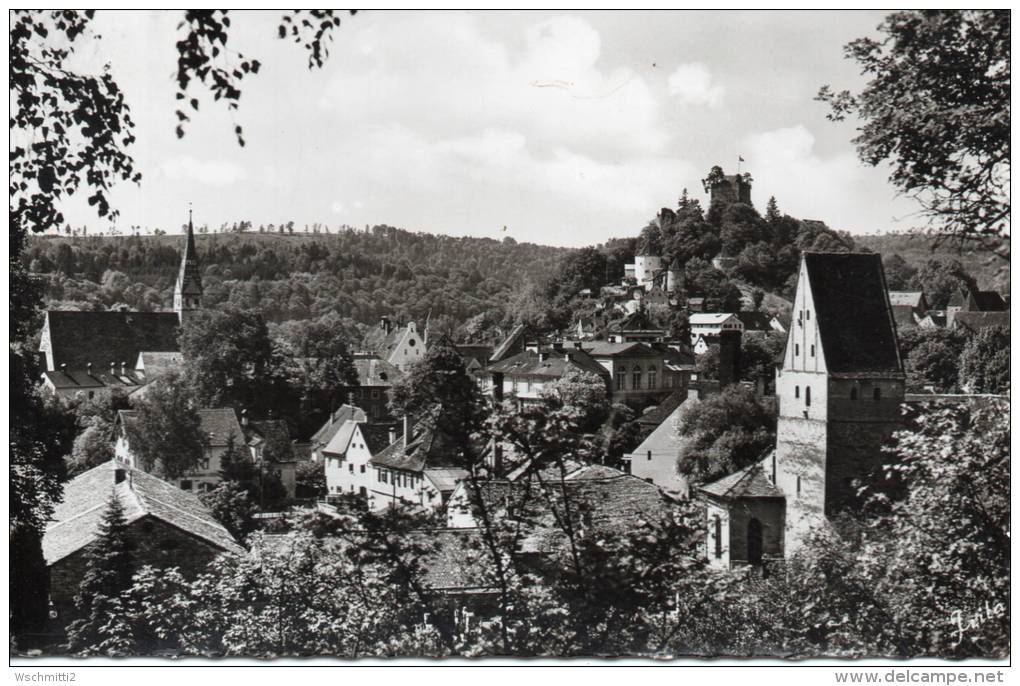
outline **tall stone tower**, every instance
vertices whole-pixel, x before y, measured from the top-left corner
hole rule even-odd
[[[714,166],[707,177],[702,180],[703,187],[710,195],[710,205],[718,202],[724,205],[739,203],[752,205],[751,192],[752,178],[749,173],[730,175],[725,175],[721,167]]]
[[[174,309],[177,313],[182,325],[188,316],[201,308],[201,302],[203,291],[192,222],[191,210],[189,208],[189,219],[184,249],[182,253],[181,264],[175,288],[174,299]]]
[[[883,462],[882,445],[899,426],[901,405],[904,397],[904,375],[880,256],[876,254],[803,253],[783,367],[777,371],[776,393],[779,405],[775,470],[776,485],[786,498],[784,548],[788,555],[802,544],[806,534],[824,524],[827,518],[857,504],[853,481],[879,468]]]

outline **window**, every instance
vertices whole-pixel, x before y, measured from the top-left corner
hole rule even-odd
[[[806,310],[805,313],[805,319],[810,320],[810,310]]]
[[[801,491],[801,478],[798,474],[796,481],[796,492],[798,496],[800,495]]]
[[[382,483],[388,483],[388,480],[387,475],[385,471],[380,470],[378,473],[378,480]]]
[[[795,357],[798,356],[799,356],[799,344],[795,344],[795,349],[794,354],[795,352]]]
[[[811,403],[811,396],[810,387],[808,386],[806,387],[805,388],[805,405],[810,407]]]
[[[409,339],[408,344],[410,347],[414,347],[416,344],[416,343],[415,339],[411,338],[413,339]]]
[[[371,391],[371,397],[376,400],[379,396],[379,389],[374,387]]]
[[[366,465],[361,465],[360,468],[360,473],[364,474],[366,469],[365,466]]]
[[[850,399],[855,402],[858,398],[858,390],[856,386],[851,388],[850,395]]]
[[[876,386],[873,391],[873,399],[878,402],[881,398],[881,388]]]
[[[815,356],[815,347],[816,346],[812,345],[810,347],[810,356],[813,357]]]
[[[722,558],[722,524],[720,515],[715,515],[714,518],[715,558]]]
[[[795,386],[795,398],[799,399],[800,397],[800,392],[799,385],[797,386]]]
[[[617,390],[625,390],[626,371],[627,372],[626,366],[621,366],[617,374],[616,381],[616,386]]]
[[[657,388],[657,371],[655,368],[651,368],[648,372],[648,388],[653,389]]]
[[[349,471],[350,473],[354,473],[354,466],[351,462],[351,464],[349,464]]]
[[[632,373],[632,388],[635,390],[639,390],[641,387],[641,372],[640,367],[636,367]]]
[[[189,491],[192,489],[192,481],[188,480],[181,480],[180,487],[182,490]]]
[[[197,466],[198,466],[199,471],[208,471],[210,467],[210,460],[208,457],[199,461]]]
[[[512,379],[512,390],[515,394],[518,390],[518,381],[516,377],[515,377],[513,378]]]

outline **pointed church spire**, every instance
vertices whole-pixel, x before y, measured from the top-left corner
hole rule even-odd
[[[189,202],[189,217],[184,250],[182,254],[181,264],[175,289],[174,308],[183,323],[186,314],[201,308],[201,299],[203,291],[193,228],[192,210]]]

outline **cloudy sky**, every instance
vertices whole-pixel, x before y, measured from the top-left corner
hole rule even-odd
[[[911,203],[895,197],[883,170],[863,167],[853,151],[854,124],[827,122],[823,105],[812,100],[820,84],[857,88],[863,83],[853,64],[842,57],[842,46],[853,38],[875,34],[881,12],[428,13],[367,11],[342,21],[325,68],[309,72],[303,49],[275,37],[279,13],[235,12],[230,47],[263,63],[261,73],[245,82],[239,113],[233,114],[199,90],[200,112],[181,141],[174,136],[175,48],[180,13],[100,11],[95,22],[102,39],[91,43],[79,58],[91,68],[108,62],[132,109],[138,140],[133,152],[143,177],[142,186],[121,185],[113,195],[122,231],[133,225],[177,230],[193,203],[196,221],[214,226],[244,219],[259,223],[385,224],[435,233],[513,238],[549,244],[579,246],[636,233],[662,206],[674,206],[683,187],[704,200],[699,181],[714,163],[733,173],[739,154],[754,177],[753,200],[760,211],[771,194],[786,212],[856,233],[909,229]],[[67,207],[72,223],[106,228],[84,204]],[[247,147],[239,148],[232,134],[234,122],[244,125]]]

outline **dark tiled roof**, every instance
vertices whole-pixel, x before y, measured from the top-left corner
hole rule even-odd
[[[366,421],[367,417],[363,410],[355,406],[344,404],[330,415],[330,417],[324,425],[311,436],[311,441],[313,445],[327,445],[341,428],[347,420],[352,420],[362,422]]]
[[[131,369],[126,370],[125,374],[110,374],[108,369],[104,371],[94,371],[90,374],[87,370],[75,370],[69,369],[65,371],[42,372],[54,387],[59,390],[75,390],[79,389],[86,391],[112,386],[122,386],[128,391],[143,386],[146,382],[145,377]]]
[[[975,333],[979,332],[983,329],[996,326],[1010,328],[1010,312],[978,312],[960,311],[953,314],[953,328],[962,328]]]
[[[829,373],[857,373],[861,372],[902,373],[895,331],[889,305],[880,255],[852,253],[807,253],[803,255],[816,311],[818,327],[823,349],[825,362]]]
[[[783,498],[783,493],[771,483],[758,462],[743,469],[699,488],[700,491],[724,500],[748,499]]]
[[[506,339],[497,347],[488,360],[491,363],[499,362],[512,355],[519,348],[523,348],[523,339],[528,334],[527,326],[520,324],[514,327],[514,328]]]
[[[197,411],[199,416],[201,430],[209,441],[209,447],[226,447],[229,436],[233,435],[237,444],[241,445],[244,440],[244,435],[235,412],[232,408],[220,408],[218,409],[201,409]],[[128,435],[129,441],[134,433],[138,430],[137,423],[137,412],[133,410],[119,410],[117,416],[117,422],[123,426]]]
[[[561,378],[566,372],[571,367],[595,374],[604,378],[607,374],[604,368],[600,365],[587,353],[581,350],[571,348],[558,351],[551,349],[541,350],[544,355],[544,360],[538,353],[527,351],[518,354],[490,366],[490,371],[502,373],[508,376],[524,376],[554,378]]]
[[[458,468],[425,468],[424,474],[442,494],[447,494],[452,493],[459,481],[467,477],[468,473],[466,470]]]
[[[891,310],[898,329],[902,329],[912,327],[917,325],[917,321],[915,318],[915,307],[908,305],[892,305]]]
[[[617,321],[609,325],[609,332],[636,331],[662,331],[662,329],[653,325],[646,314],[642,310],[638,310]]]
[[[250,420],[246,428],[250,438],[256,437],[268,442],[272,441],[281,446],[287,446],[285,454],[276,456],[276,461],[288,462],[295,461],[289,426],[285,420],[279,419]]]
[[[889,297],[890,303],[893,307],[902,306],[908,306],[915,309],[921,307],[924,297],[923,291],[889,291]]]
[[[658,426],[664,421],[687,399],[687,395],[679,391],[674,391],[658,405],[643,414],[635,420],[640,424],[651,426]]]
[[[143,471],[130,468],[114,459],[75,477],[64,486],[63,499],[56,507],[43,537],[43,551],[47,564],[51,565],[94,541],[111,492],[115,493],[125,510],[126,520],[130,523],[147,516],[153,516],[228,552],[243,552],[234,539],[194,494],[182,490]],[[126,478],[116,485],[114,474],[117,469],[124,470]]]
[[[1002,312],[1008,309],[1006,303],[998,292],[994,291],[975,291],[970,294],[969,309],[973,311],[988,312]]]
[[[393,365],[375,355],[357,354],[354,358],[354,364],[358,377],[359,386],[366,387],[390,387],[403,377],[403,373]]]
[[[749,312],[745,311],[735,312],[737,317],[742,323],[745,331],[771,331],[771,316],[766,313],[757,311]]]
[[[359,430],[364,438],[368,449],[373,455],[381,451],[390,444],[390,435],[392,431],[395,434],[400,432],[401,429],[398,423],[359,423]]]
[[[483,368],[487,365],[490,358],[494,352],[493,346],[489,345],[461,344],[456,344],[455,347],[465,361],[473,361]]]
[[[178,352],[179,317],[175,312],[104,312],[82,311],[48,311],[47,315],[49,336],[55,370],[65,363],[68,369],[85,370],[88,363],[92,363],[94,369],[108,369],[111,362],[119,366],[123,361],[130,367],[135,366],[140,352]]]

